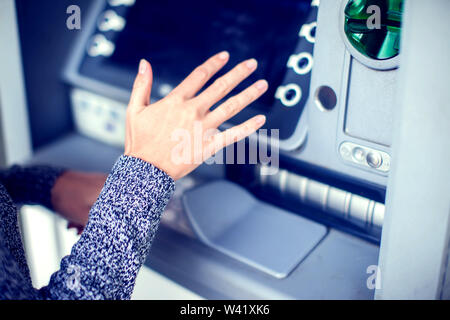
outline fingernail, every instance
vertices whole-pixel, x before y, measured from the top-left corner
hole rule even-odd
[[[220,58],[218,59],[224,60],[228,59],[229,55],[230,54],[226,51],[224,51],[220,53],[218,57]]]
[[[140,60],[139,68],[139,72],[140,74],[144,74],[146,72],[147,66],[146,61],[143,59]]]
[[[268,82],[265,80],[260,80],[256,82],[255,86],[258,90],[263,91],[267,89],[268,87]]]
[[[247,68],[251,70],[255,69],[257,65],[257,61],[255,59],[251,59],[247,61],[246,64]]]
[[[258,126],[259,125],[263,125],[265,123],[266,119],[267,118],[263,115],[260,115],[256,116],[255,120]]]

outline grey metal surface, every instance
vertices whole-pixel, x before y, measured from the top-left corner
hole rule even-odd
[[[25,77],[25,81],[29,118],[26,123],[31,133],[33,149],[40,148],[73,130],[73,124],[68,96],[67,87],[61,80],[61,72],[67,63],[67,57],[73,50],[72,46],[75,40],[85,27],[86,18],[94,1],[90,0],[41,0],[37,1],[19,0],[10,0],[16,4],[22,51],[22,61]],[[67,8],[75,4],[81,9],[81,30],[67,29],[66,22],[70,15],[66,13]]]
[[[449,85],[450,65],[450,23],[448,17],[450,10],[450,2],[446,0],[436,0],[431,4],[425,1],[406,1],[404,17],[400,65],[398,101],[394,124],[393,166],[387,190],[386,215],[382,237],[379,263],[381,270],[381,287],[376,294],[377,299],[432,299],[449,297],[449,293],[442,290],[450,287],[442,285],[449,276],[448,261],[450,226],[450,95]]]
[[[439,298],[442,299],[446,300],[450,300],[450,250],[447,251],[447,256],[446,269],[445,271],[443,284],[440,296]]]
[[[313,249],[320,242],[328,230],[323,226],[277,207],[264,203],[257,199],[246,190],[234,183],[224,180],[218,180],[203,185],[185,193],[184,198],[185,209],[190,222],[199,239],[213,248],[249,265],[278,278],[285,278]]]
[[[22,64],[20,42],[17,23],[15,1],[13,0],[4,0],[0,2],[0,166],[10,165],[16,162],[21,161],[31,156],[31,142],[30,131],[28,125],[28,115]]]
[[[196,240],[162,227],[159,231],[146,262],[146,265],[193,291],[208,299],[372,299],[374,291],[367,288],[367,268],[372,265],[376,265],[378,254],[378,247],[351,236],[332,229],[325,238],[305,260],[287,277],[283,279],[278,279],[247,265],[220,252]]]
[[[91,172],[100,172],[109,173],[114,163],[123,152],[122,149],[106,145],[95,140],[76,134],[70,134],[45,147],[38,150],[28,162],[31,164],[45,164],[59,166],[66,168]]]
[[[78,70],[86,49],[86,45],[90,36],[89,32],[81,32],[76,42],[73,47],[73,51],[66,68],[63,72],[64,78],[68,81],[77,84],[84,89],[99,93],[123,103],[128,103],[130,93],[129,91],[119,87],[110,85],[104,83],[81,75]],[[84,28],[90,30],[98,23],[98,17],[105,5],[105,0],[95,0],[87,13],[83,18],[86,22]]]
[[[356,59],[352,59],[350,71],[350,84],[347,99],[345,123],[345,132],[351,136],[386,146],[390,146],[392,142],[392,128],[393,114],[395,103],[395,92],[397,80],[397,72],[377,71],[368,68],[360,63]],[[370,83],[373,88],[370,90],[361,90],[359,84]]]
[[[308,128],[308,137],[302,149],[296,152],[282,153],[329,170],[338,172],[361,181],[382,186],[386,185],[388,172],[384,172],[371,167],[348,162],[343,160],[339,153],[339,147],[342,142],[350,142],[384,152],[390,153],[391,125],[389,117],[390,113],[394,107],[392,103],[392,95],[395,88],[395,74],[399,70],[381,71],[372,69],[353,59],[348,51],[342,38],[340,28],[342,24],[340,12],[343,1],[329,0],[321,0],[319,8],[318,21],[314,51],[314,64],[311,81],[310,96],[305,112],[306,122],[303,116],[301,121],[305,121]],[[314,92],[322,86],[327,86],[333,89],[337,97],[337,106],[331,110],[325,110],[314,103]],[[348,125],[348,134],[345,130],[346,121]]]
[[[265,175],[265,166],[257,166],[257,170],[256,174],[262,187],[269,188],[276,190],[283,196],[296,200],[301,205],[308,205],[328,213],[350,221],[362,227],[369,229],[373,227],[382,228],[385,209],[384,204],[331,186],[300,175],[296,174],[280,169],[276,174],[270,175]]]

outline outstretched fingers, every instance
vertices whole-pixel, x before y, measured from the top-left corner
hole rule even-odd
[[[259,80],[238,94],[228,99],[222,104],[215,109],[206,116],[206,120],[213,127],[217,127],[237,114],[250,104],[259,98],[263,94],[265,93],[268,88],[268,84],[266,80]]]
[[[170,95],[178,95],[185,99],[189,99],[195,96],[200,89],[228,62],[229,58],[229,54],[226,50],[215,55],[210,58],[205,62],[199,66],[172,91]]]
[[[200,109],[205,112],[213,105],[222,99],[238,85],[255,71],[257,67],[257,61],[254,59],[250,59],[240,63],[236,66],[230,71],[216,80],[215,80],[213,84],[207,88],[199,95],[195,98],[197,101]]]
[[[263,126],[266,120],[265,115],[258,115],[238,125],[219,133],[218,133],[211,137],[210,142],[206,147],[206,151],[205,152],[206,158],[211,156],[220,150],[249,136],[255,132]]]

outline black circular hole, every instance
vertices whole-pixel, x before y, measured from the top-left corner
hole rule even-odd
[[[310,29],[310,33],[311,37],[315,38],[316,32],[316,26],[315,26]]]
[[[331,110],[335,107],[337,103],[337,99],[336,94],[333,89],[327,86],[320,86],[316,91],[315,98],[315,102],[318,107],[323,110]]]
[[[298,64],[299,68],[303,69],[304,68],[308,65],[309,61],[308,59],[304,57],[305,58],[301,58],[298,62]]]
[[[289,101],[294,99],[296,95],[296,91],[293,89],[289,89],[289,90],[285,92],[285,96],[288,101],[289,99]]]

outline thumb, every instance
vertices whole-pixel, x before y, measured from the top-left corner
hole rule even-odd
[[[150,63],[143,59],[139,63],[139,71],[134,82],[129,104],[130,107],[138,109],[142,108],[150,104],[150,97],[153,77],[152,70]]]

